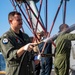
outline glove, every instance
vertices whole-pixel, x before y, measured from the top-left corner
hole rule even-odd
[[[50,37],[48,37],[44,39],[43,42],[48,42],[50,39]]]
[[[30,43],[29,43],[24,46],[24,50],[27,51],[30,45]]]
[[[41,60],[41,55],[40,54],[36,56],[35,55],[34,60]]]
[[[37,44],[35,43],[29,43],[24,46],[24,50],[27,51],[30,47],[31,45],[33,47]]]

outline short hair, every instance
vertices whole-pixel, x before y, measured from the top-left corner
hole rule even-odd
[[[13,11],[9,13],[8,16],[8,20],[9,20],[16,14],[21,16],[21,12],[20,14],[18,11]]]
[[[37,35],[44,36],[45,32],[44,31],[41,31],[37,32]]]
[[[70,27],[66,24],[61,24],[59,27],[59,32],[61,32],[64,28],[64,27],[68,28]]]

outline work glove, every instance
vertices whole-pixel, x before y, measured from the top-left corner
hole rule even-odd
[[[38,65],[39,64],[41,59],[41,55],[39,54],[35,56],[34,57],[34,61],[35,65]]]
[[[25,45],[24,48],[25,51],[29,51],[30,52],[36,44],[37,43],[29,43]]]
[[[35,56],[34,59],[35,60],[41,60],[41,55],[39,54]]]

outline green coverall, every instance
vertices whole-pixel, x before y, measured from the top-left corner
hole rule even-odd
[[[17,36],[16,32],[15,34],[11,29],[4,34],[3,35],[1,38],[1,44],[0,42],[2,50],[1,51],[6,61],[6,75],[34,75],[33,63],[32,65],[33,61],[34,60],[30,60],[30,58],[29,58],[31,54],[31,53],[27,51],[25,52],[25,56],[23,57],[24,56],[18,57],[17,56],[17,50],[23,46],[30,42],[30,39],[28,35],[20,31],[22,36],[23,36],[23,39]],[[21,65],[19,64],[22,63]]]
[[[60,34],[56,40],[56,46],[55,53],[54,66],[56,74],[57,75],[69,75],[69,62],[70,56],[71,44],[71,40],[75,40],[75,34]]]

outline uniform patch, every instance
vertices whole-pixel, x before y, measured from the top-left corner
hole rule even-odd
[[[4,43],[2,44],[7,44],[8,43],[8,39],[6,38],[4,38],[2,42]]]

